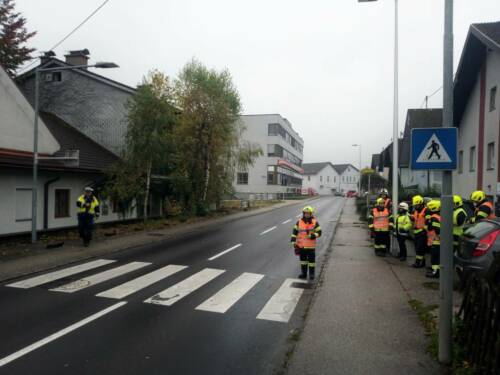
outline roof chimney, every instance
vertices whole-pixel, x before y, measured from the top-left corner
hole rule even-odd
[[[90,53],[88,49],[82,49],[84,50],[79,50],[69,51],[69,54],[65,55],[66,61],[67,64],[74,65],[88,65],[88,62]]]
[[[43,65],[49,61],[53,58],[55,58],[56,54],[52,51],[45,51],[40,57],[40,64]]]

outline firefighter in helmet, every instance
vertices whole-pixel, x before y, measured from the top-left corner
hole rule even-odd
[[[322,231],[319,223],[314,216],[314,209],[310,206],[305,206],[302,211],[303,215],[297,222],[293,229],[291,240],[294,246],[296,254],[300,256],[301,273],[299,276],[300,279],[306,279],[309,271],[309,279],[314,281],[315,275],[315,269],[316,265],[315,260],[315,252],[317,240],[321,235]]]

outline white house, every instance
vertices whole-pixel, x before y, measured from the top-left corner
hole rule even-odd
[[[330,162],[322,162],[320,163],[307,163],[303,165],[304,171],[303,189],[311,189],[320,195],[329,195],[337,193],[344,193],[351,190],[358,191],[359,170],[350,164],[339,164],[335,165]]]
[[[465,197],[475,190],[483,190],[489,195],[497,198],[500,194],[499,144],[500,110],[500,96],[498,92],[500,87],[500,22],[493,23],[471,24],[456,74],[454,93],[454,122],[458,130],[458,168],[453,174],[453,187],[455,192]]]

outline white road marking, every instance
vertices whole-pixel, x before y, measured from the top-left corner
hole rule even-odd
[[[228,285],[197,307],[196,310],[200,310],[220,313],[224,313],[228,310],[240,299],[255,285],[264,277],[264,275],[252,273],[244,273]]]
[[[133,271],[141,268],[151,264],[146,262],[132,262],[119,267],[118,267],[81,279],[72,282],[49,290],[59,292],[72,293],[92,286]]]
[[[303,289],[299,288],[295,288],[290,285],[293,283],[307,283],[307,281],[295,279],[286,279],[276,293],[271,298],[257,316],[257,319],[274,321],[287,323],[292,315],[295,308],[298,303],[303,292]]]
[[[187,266],[177,265],[167,265],[167,266],[144,275],[123,284],[119,285],[116,287],[100,293],[95,296],[117,299],[121,299],[153,284],[178,272],[187,268]]]
[[[205,269],[176,284],[144,301],[146,303],[158,304],[170,306],[212,280],[226,271],[224,270],[205,268]]]
[[[30,345],[6,357],[0,359],[0,367],[1,367],[31,352],[73,331],[103,316],[117,309],[126,304],[126,302],[119,302],[103,310],[84,319],[53,334]]]
[[[303,215],[301,214],[300,214],[295,217],[299,218]]]
[[[285,221],[281,224],[286,224],[292,221],[292,219],[289,219]]]
[[[270,232],[276,229],[278,227],[274,226],[266,230],[259,234],[261,235],[261,236]]]
[[[8,287],[23,288],[31,288],[63,278],[69,276],[109,264],[117,261],[115,260],[98,259],[98,260],[93,261],[85,263],[49,273],[34,277],[7,285]]]
[[[221,256],[242,246],[242,244],[241,243],[232,247],[217,254],[208,259],[210,261],[211,261]]]

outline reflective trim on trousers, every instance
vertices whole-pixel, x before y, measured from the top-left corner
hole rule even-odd
[[[432,270],[435,271],[439,270],[440,269],[440,265],[431,265]]]

